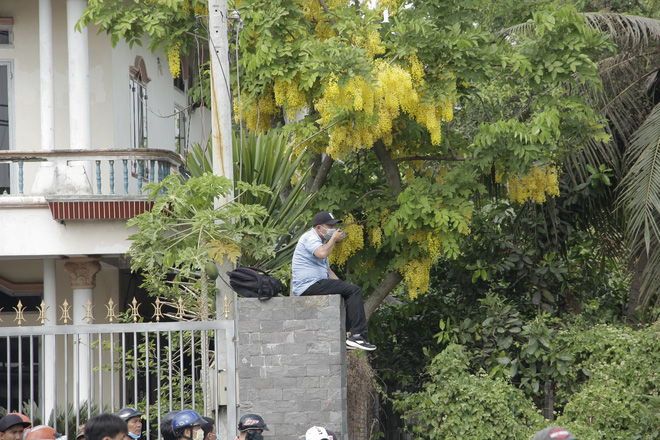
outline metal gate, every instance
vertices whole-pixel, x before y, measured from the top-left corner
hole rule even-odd
[[[47,424],[70,438],[75,437],[77,426],[96,413],[117,411],[126,406],[137,406],[145,413],[146,423],[143,433],[148,440],[160,437],[161,418],[171,410],[192,409],[215,419],[219,439],[234,439],[236,423],[236,358],[233,320],[202,321],[113,324],[64,325],[0,328],[0,406],[10,412],[22,412],[30,417],[34,424]]]

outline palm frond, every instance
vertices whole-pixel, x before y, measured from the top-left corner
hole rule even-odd
[[[658,45],[660,42],[660,20],[656,19],[625,14],[605,13],[583,13],[588,26],[609,34],[611,39],[616,43],[620,51],[636,51],[643,50],[649,47]]]
[[[621,183],[621,193],[619,202],[629,215],[627,228],[633,251],[643,251],[650,253],[651,247],[660,246],[660,104],[653,109],[649,116],[634,134],[625,158],[631,165],[630,170]]]

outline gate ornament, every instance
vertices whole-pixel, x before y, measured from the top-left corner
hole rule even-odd
[[[180,296],[178,300],[177,311],[176,315],[175,315],[178,320],[183,320],[183,318],[185,310],[183,299],[181,296]]]
[[[134,322],[137,322],[140,317],[141,319],[138,309],[141,304],[142,303],[137,303],[137,301],[135,297],[134,297],[132,302],[129,306],[131,314],[131,318],[132,317]]]
[[[111,324],[113,320],[117,319],[117,316],[115,312],[115,308],[116,306],[112,298],[111,297],[106,306],[105,304],[105,306],[107,310],[106,320],[107,318]]]
[[[94,320],[93,315],[93,311],[94,305],[92,304],[90,299],[88,299],[86,306],[83,306],[84,311],[85,309],[85,314],[83,318],[85,320],[86,320],[87,324],[89,324]]]
[[[14,321],[18,321],[18,326],[22,326],[22,322],[26,321],[25,317],[24,319],[24,313],[25,308],[22,304],[21,300],[20,299],[16,307],[12,308],[15,310],[16,314]]]
[[[68,322],[71,318],[69,311],[70,311],[71,306],[69,306],[68,302],[65,298],[63,305],[60,308],[62,312],[62,316],[61,316],[60,320],[62,320],[65,325],[69,323]]]
[[[45,322],[49,320],[46,315],[47,311],[50,307],[46,305],[44,300],[42,299],[41,305],[37,307],[37,310],[39,310],[39,315],[37,319],[41,322],[42,326],[43,324],[44,326]]]
[[[225,293],[224,299],[224,303],[222,313],[225,317],[226,320],[228,320],[231,313],[231,309],[230,306],[233,302],[234,301],[229,301],[228,297]]]
[[[160,322],[160,318],[164,316],[162,313],[162,308],[163,304],[161,302],[159,297],[157,297],[157,298],[154,305],[154,310],[155,308],[154,315],[151,317],[156,319],[156,322]]]

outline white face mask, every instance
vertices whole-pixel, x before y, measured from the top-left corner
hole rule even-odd
[[[323,236],[323,237],[325,240],[329,240],[335,232],[337,230],[333,228],[329,228],[331,229],[326,229],[326,233]]]
[[[194,432],[193,437],[194,440],[203,440],[204,438],[204,433],[202,429],[200,429],[202,428],[198,429]]]

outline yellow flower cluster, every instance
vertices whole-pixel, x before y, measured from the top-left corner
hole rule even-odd
[[[272,117],[279,112],[273,93],[272,88],[268,87],[264,93],[256,101],[248,99],[247,95],[242,95],[242,115],[248,129],[260,133],[266,131],[271,127]],[[239,103],[236,97],[233,102],[234,112],[234,119],[236,123],[240,123]]]
[[[346,233],[346,237],[342,242],[336,243],[329,257],[330,263],[337,266],[343,266],[351,255],[355,254],[356,252],[364,247],[364,235],[363,226],[356,223],[354,217],[349,214],[343,220],[348,224],[344,229]]]
[[[429,288],[429,275],[431,264],[431,259],[425,258],[421,258],[412,260],[406,263],[402,269],[403,275],[408,288],[409,297],[413,300],[417,298],[419,294],[422,294],[427,292]]]
[[[378,227],[375,227],[369,230],[369,234],[370,242],[373,247],[378,248],[382,245],[382,229]]]
[[[353,39],[353,45],[366,49],[368,53],[370,58],[374,58],[374,56],[379,55],[385,53],[386,49],[382,42],[380,35],[377,31],[370,31],[365,36],[360,34],[356,34]]]
[[[287,81],[280,78],[276,78],[274,84],[275,101],[278,106],[282,106],[286,104],[287,115],[290,119],[294,119],[298,110],[302,109],[307,103],[305,91],[299,89],[299,78],[297,77],[291,81]]]
[[[182,6],[182,12],[186,14],[190,14],[192,10],[192,8],[190,0],[185,0]]]
[[[417,91],[418,87],[424,80],[424,73],[422,65],[416,57],[411,57],[411,66],[407,69],[378,60],[373,73],[377,83],[374,87],[363,78],[359,77],[351,78],[345,86],[340,87],[336,77],[330,77],[325,86],[323,96],[315,102],[315,108],[320,112],[322,124],[328,124],[338,111],[363,111],[368,117],[377,113],[377,122],[375,126],[364,123],[348,122],[335,128],[331,133],[330,145],[327,153],[336,158],[340,158],[362,147],[370,148],[376,140],[382,139],[386,145],[391,146],[395,119],[403,112],[413,117],[428,129],[433,144],[438,145],[441,140],[441,120],[451,121],[453,117],[453,100],[455,85],[450,88],[446,99],[435,104],[423,103]]]
[[[194,10],[195,15],[203,16],[207,16],[208,14],[208,9],[207,5],[201,4],[199,4],[199,3],[195,5]]]
[[[509,194],[511,199],[520,203],[523,203],[528,200],[532,200],[538,203],[544,203],[547,196],[555,197],[560,195],[558,182],[557,167],[546,167],[545,169],[538,167],[534,167],[528,174],[523,177],[515,175],[508,180],[509,188]]]
[[[389,15],[391,16],[395,15],[401,2],[400,0],[378,0],[378,2],[377,2],[381,8],[387,8],[388,10]]]
[[[173,78],[178,78],[181,72],[180,49],[181,43],[175,43],[168,51],[168,61],[171,73]]]

